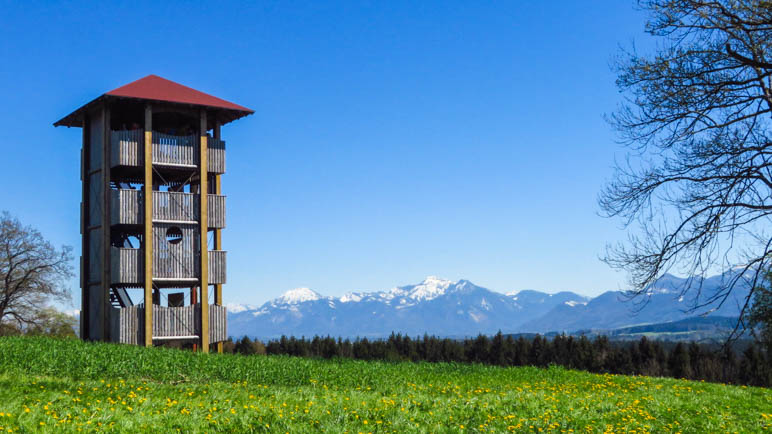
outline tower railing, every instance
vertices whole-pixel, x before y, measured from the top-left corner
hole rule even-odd
[[[116,225],[138,225],[143,224],[143,216],[142,212],[143,208],[142,191],[129,189],[119,189],[111,191],[111,199],[110,208],[111,224]]]
[[[153,341],[186,340],[196,340],[200,338],[201,328],[201,304],[179,307],[168,307],[153,305]],[[143,341],[144,333],[144,304],[122,308],[113,308],[113,313],[110,317],[111,335],[114,342],[137,345]],[[209,305],[209,341],[213,343],[227,340],[227,311],[225,306]]]
[[[180,256],[172,250],[159,249],[159,251],[154,251],[154,268],[153,277],[159,287],[179,285],[183,284],[193,286],[198,282],[198,261],[193,258],[186,258],[185,255]],[[129,248],[111,247],[111,284],[137,288],[144,286],[144,270],[142,248]],[[218,250],[209,250],[209,284],[226,284],[226,251]]]
[[[198,195],[189,193],[179,192],[169,192],[153,191],[153,221],[183,222],[196,222],[199,218],[199,212]]]
[[[208,167],[208,171],[212,173],[221,174],[225,173],[226,164],[225,163],[225,142],[222,140],[209,137],[207,141]]]
[[[166,167],[191,169],[197,167],[199,163],[199,139],[196,135],[179,136],[152,131],[152,148],[153,164]],[[144,144],[144,129],[111,131],[111,167],[125,166],[130,167],[141,167],[144,162],[143,148]],[[208,169],[210,173],[221,174],[225,173],[225,141],[211,137],[207,139]]]
[[[220,250],[210,250],[208,254],[209,268],[209,280],[211,284],[226,284],[226,251]]]
[[[160,133],[153,130],[152,138],[153,150],[152,148],[153,164],[176,166],[183,166],[196,167],[199,162],[197,147],[198,141],[197,137],[193,135],[185,136],[178,136]]]
[[[224,195],[208,194],[208,201],[207,211],[208,217],[208,226],[211,228],[221,229],[226,227],[226,196]]]
[[[142,143],[144,143],[144,131],[140,129],[128,130],[111,131],[111,144],[112,148],[111,159],[112,166],[141,166],[144,160]]]
[[[200,207],[197,193],[162,191],[154,191],[153,210],[153,222],[186,223],[195,223],[199,221]],[[116,225],[138,225],[143,224],[143,191],[130,189],[117,189],[111,191],[111,224]],[[210,229],[221,229],[225,227],[225,208],[226,196],[222,195],[209,194],[207,211],[208,215],[208,225]]]

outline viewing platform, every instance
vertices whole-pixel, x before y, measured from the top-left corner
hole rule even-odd
[[[199,341],[201,332],[201,303],[179,307],[165,307],[153,304],[152,315],[152,338],[154,343],[160,343],[164,341]],[[111,338],[113,342],[138,345],[144,342],[144,323],[145,307],[141,305],[122,308],[112,308],[110,319]],[[224,306],[209,304],[209,342],[220,342],[227,340],[227,327],[226,318],[227,312]]]
[[[152,149],[153,165],[177,169],[197,170],[200,158],[199,145],[199,137],[195,135],[179,136],[152,131]],[[142,167],[144,163],[144,130],[141,129],[110,131],[111,147],[111,167]],[[207,141],[207,148],[208,172],[214,174],[225,174],[225,141],[209,137]]]
[[[166,287],[195,286],[199,279],[198,255],[188,254],[184,248],[174,249],[167,248],[159,243],[159,247],[154,248],[153,269],[153,283],[159,287]],[[141,287],[144,283],[143,249],[111,247],[111,284],[116,286],[133,287]],[[220,250],[208,250],[208,280],[210,285],[226,283],[226,251]],[[165,238],[162,242],[168,244]]]
[[[153,191],[153,223],[162,223],[194,224],[199,221],[200,214],[198,194],[194,193],[163,191]],[[112,225],[143,225],[143,191],[128,189],[111,190],[111,211],[110,216]],[[225,204],[226,196],[222,195],[209,194],[207,208],[208,220],[208,229],[225,229]]]

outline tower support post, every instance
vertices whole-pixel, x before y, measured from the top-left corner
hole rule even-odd
[[[90,210],[91,204],[89,198],[90,184],[89,186],[91,160],[90,129],[91,127],[88,113],[85,113],[82,125],[81,179],[82,183],[81,220],[81,229],[82,245],[80,267],[81,299],[80,326],[80,337],[84,340],[91,340],[90,327],[90,317],[91,313],[89,287],[89,273],[90,266],[89,237],[88,239]]]
[[[110,332],[110,317],[112,310],[110,301],[111,283],[110,259],[111,247],[111,224],[110,207],[106,205],[110,203],[111,185],[111,166],[110,162],[111,140],[111,115],[109,103],[105,103],[103,107],[102,143],[103,147],[102,152],[102,180],[103,184],[101,190],[103,194],[101,210],[102,212],[101,220],[102,236],[102,265],[101,276],[102,306],[99,308],[103,311],[101,329],[102,327],[101,335],[103,340],[108,341],[111,339]]]
[[[144,230],[143,234],[144,252],[144,302],[145,306],[144,319],[144,345],[148,347],[153,346],[153,244],[154,240],[153,227],[153,177],[152,144],[152,106],[148,104],[145,108],[144,145]]]
[[[214,250],[222,250],[222,231],[219,227],[214,230]],[[222,296],[222,284],[214,284],[215,298],[215,304],[221,307],[223,303]],[[218,195],[222,195],[221,176],[220,174],[214,176],[214,193]],[[221,139],[220,123],[215,121],[214,128],[214,137],[217,141]],[[217,353],[223,353],[223,342],[217,342]]]
[[[201,292],[201,334],[200,339],[202,352],[208,353],[209,349],[209,301],[208,291],[209,287],[208,270],[208,195],[209,191],[208,186],[208,152],[207,129],[207,114],[205,109],[200,110],[200,151],[199,166],[200,187],[199,191],[200,207],[200,276],[201,280],[200,284]]]

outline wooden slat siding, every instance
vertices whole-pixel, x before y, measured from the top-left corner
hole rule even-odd
[[[142,249],[112,247],[111,258],[111,284],[132,287],[142,286],[142,277],[144,273]],[[181,259],[176,251],[172,251],[171,255],[167,256],[164,249],[156,248],[156,258],[154,258],[154,278],[165,279],[193,279],[197,275],[195,256],[190,250],[181,249],[182,254]],[[226,251],[210,250],[208,254],[209,268],[209,284],[223,284],[227,283]],[[165,233],[165,228],[154,228],[156,233]],[[164,235],[164,240],[156,239],[157,246],[162,242],[167,244]]]
[[[153,131],[153,164],[170,165],[195,166],[198,164],[196,138],[194,135],[188,136],[177,136],[160,133]]]
[[[209,333],[210,343],[221,342],[227,340],[227,312],[225,306],[214,305],[210,305],[209,308],[210,332]]]
[[[199,210],[197,195],[192,193],[154,191],[153,212],[153,221],[166,222],[194,223],[198,222]],[[133,225],[142,224],[143,194],[142,190],[123,189],[111,190],[111,212],[112,224],[122,224]],[[210,194],[208,200],[209,228],[225,228],[225,196]]]
[[[144,142],[142,129],[133,130],[111,131],[111,164],[113,167],[118,166],[141,166],[144,160],[142,151]]]
[[[136,345],[140,344],[144,338],[144,308],[140,308],[136,306],[132,306],[133,311],[128,311],[126,314],[131,333],[127,333],[127,337],[130,341],[129,343]]]
[[[142,193],[140,190],[124,189],[119,189],[117,190],[111,190],[111,216],[112,224],[126,224],[137,225],[143,223],[142,216],[143,203],[142,198]]]
[[[143,268],[143,258],[141,249],[133,249],[112,247],[111,256],[111,284],[118,285],[134,286],[142,284]]]
[[[226,251],[209,250],[209,284],[226,284]]]
[[[145,311],[144,307],[136,306],[124,308],[121,309],[121,321],[122,319],[121,329],[122,343],[125,343],[135,345],[140,344],[144,338],[144,323]]]
[[[199,161],[196,136],[176,136],[153,131],[153,163],[163,165],[197,166]],[[111,160],[111,166],[143,166],[144,158],[142,150],[143,140],[143,129],[132,130],[111,131],[111,146],[113,150]],[[208,155],[208,172],[219,174],[225,173],[225,141],[209,138]]]
[[[195,311],[197,307],[196,304],[182,307],[170,307],[154,306],[153,311],[154,323],[153,336],[161,338],[189,336],[198,334],[198,323]]]
[[[222,195],[210,194],[208,197],[208,224],[209,228],[213,228],[220,229],[225,227],[226,197]]]
[[[153,319],[153,336],[159,338],[186,337],[196,335],[200,336],[201,324],[201,303],[182,307],[166,307],[153,305],[152,315]],[[117,333],[114,339],[118,342],[126,344],[137,344],[142,341],[143,334],[141,329],[145,310],[144,306],[133,306],[119,309],[113,308],[118,324],[112,324]],[[227,340],[227,311],[224,306],[210,305],[209,310],[210,325],[209,340],[213,343]]]
[[[121,335],[122,343],[136,345],[140,343],[144,336],[143,328],[144,308],[136,306],[119,309],[121,310],[121,319],[122,323],[121,328]]]
[[[153,306],[153,313],[154,322],[153,337],[168,337],[189,336],[198,334],[198,330],[195,313],[196,307],[195,305],[180,307],[173,307]]]
[[[156,223],[153,228],[154,238],[153,277],[160,279],[192,279],[198,277],[197,257],[196,253],[197,229],[196,225],[181,225],[166,223]],[[179,228],[183,235],[181,241],[176,244],[169,243],[166,238],[167,230],[173,226]]]
[[[217,138],[208,138],[208,172],[216,174],[221,174],[225,173],[225,142]]]
[[[114,329],[117,333],[112,340],[119,343],[136,345],[142,342],[143,332],[142,328],[144,315],[144,308],[139,306],[132,306],[118,309],[113,308],[113,312],[117,320]]]
[[[198,207],[196,204],[196,195],[191,193],[177,192],[168,192],[154,191],[153,215],[153,219],[157,221],[186,222],[196,223],[198,219]]]

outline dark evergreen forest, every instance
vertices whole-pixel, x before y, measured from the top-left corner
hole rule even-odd
[[[461,340],[424,335],[416,339],[396,333],[385,339],[358,338],[353,340],[318,336],[311,338],[282,337],[265,343],[245,337],[236,341],[228,340],[223,347],[225,352],[249,355],[271,354],[321,358],[350,358],[364,360],[431,362],[477,363],[502,366],[540,366],[559,365],[567,368],[599,373],[682,378],[694,380],[768,387],[772,384],[772,359],[768,350],[751,341],[735,342],[733,346],[725,345],[657,341],[644,337],[637,341],[612,341],[604,336],[593,338],[559,335],[555,337],[515,337],[499,333],[492,337],[481,335]]]

